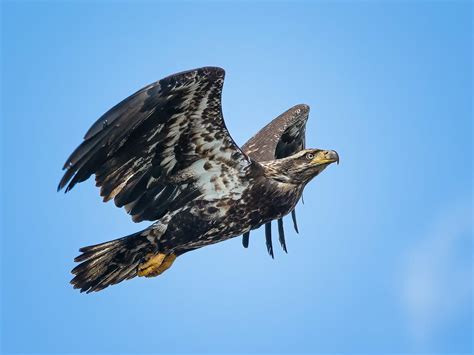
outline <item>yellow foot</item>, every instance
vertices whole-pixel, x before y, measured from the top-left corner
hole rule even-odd
[[[149,255],[147,261],[143,263],[138,266],[138,276],[151,277],[158,276],[169,268],[173,263],[176,258],[176,254],[169,254],[160,253],[154,254]]]

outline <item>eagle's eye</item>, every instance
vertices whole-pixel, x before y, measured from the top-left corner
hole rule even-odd
[[[301,109],[297,109],[296,112],[298,114],[302,113],[301,112]]]
[[[308,153],[307,152],[306,157],[308,160],[312,160],[314,158],[314,154],[312,153]]]

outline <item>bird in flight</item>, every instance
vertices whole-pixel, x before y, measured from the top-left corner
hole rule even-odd
[[[147,220],[155,222],[146,229],[118,239],[80,249],[81,254],[74,261],[81,263],[73,269],[72,285],[84,292],[98,291],[136,276],[151,277],[159,275],[171,267],[176,258],[187,252],[244,234],[244,242],[250,231],[266,224],[267,236],[271,221],[277,219],[280,227],[281,218],[293,211],[307,183],[332,163],[339,162],[339,155],[333,150],[304,149],[304,133],[309,107],[305,105],[295,106],[267,126],[240,149],[229,134],[222,117],[221,98],[225,71],[216,67],[204,67],[171,75],[145,87],[113,107],[94,123],[86,133],[83,141],[68,158],[64,166],[65,172],[57,188],[68,191],[94,174],[96,182],[104,201],[114,200],[116,206],[125,208],[135,222]]]

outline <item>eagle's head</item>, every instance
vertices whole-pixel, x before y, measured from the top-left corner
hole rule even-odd
[[[295,154],[285,158],[275,160],[270,162],[266,162],[262,164],[265,169],[265,175],[268,177],[281,182],[297,184],[306,184],[313,178],[323,171],[326,167],[335,162],[339,163],[339,157],[337,152],[333,150],[311,149],[304,149]]]

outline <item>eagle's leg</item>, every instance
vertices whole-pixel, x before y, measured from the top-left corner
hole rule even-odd
[[[159,253],[157,254],[151,254],[147,260],[147,261],[143,263],[138,266],[138,276],[151,277],[158,276],[169,268],[173,263],[176,258],[176,255],[172,253],[170,254]]]

